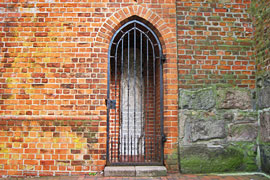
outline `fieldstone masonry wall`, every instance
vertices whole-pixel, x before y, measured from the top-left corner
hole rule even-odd
[[[265,72],[264,76],[259,77],[258,80],[258,100],[259,114],[260,132],[259,143],[260,147],[261,163],[261,169],[266,172],[270,174],[270,74]]]
[[[258,133],[257,111],[254,108],[256,103],[251,90],[235,88],[225,88],[214,86],[212,87],[196,90],[188,90],[180,89],[179,110],[179,127],[180,131],[179,135],[180,159],[181,172],[186,173],[198,173],[244,171],[256,171],[257,167],[256,163],[257,149],[256,140]]]
[[[270,1],[266,0],[256,1],[252,1],[252,5],[250,10],[253,17],[253,22],[255,30],[254,33],[254,39],[255,43],[254,43],[256,59],[257,69],[257,94],[258,118],[260,126],[260,135],[258,139],[259,149],[261,159],[260,160],[260,166],[261,170],[267,173],[270,173],[270,71],[269,73],[270,67],[270,47],[269,49],[270,40],[269,36],[270,30]]]

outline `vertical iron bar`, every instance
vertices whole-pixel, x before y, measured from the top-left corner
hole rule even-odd
[[[129,90],[130,86],[129,88],[130,85],[130,81],[129,83],[130,79],[129,65],[130,61],[130,34],[128,31],[128,104],[127,102],[128,106],[128,155],[129,153]]]
[[[119,114],[118,120],[119,118],[118,129],[118,163],[120,158],[120,153],[121,149],[120,151],[122,144],[122,137],[120,133],[120,130],[122,133],[121,129],[122,119],[122,108],[121,93],[121,89],[122,85],[121,87],[122,73],[122,67],[120,73],[120,78],[118,84],[119,82],[118,94],[119,92],[118,98],[119,106],[118,104],[119,108],[119,111],[118,116]],[[123,39],[119,42],[121,42],[121,46],[122,46],[120,53],[121,51],[121,55],[123,52]],[[122,56],[121,57],[121,61],[120,62],[122,66]]]
[[[134,93],[134,151],[135,153],[136,137],[135,139],[136,135],[135,137],[136,129],[136,23],[133,25],[135,26],[134,31],[134,89],[133,87]]]
[[[157,149],[156,146],[156,117],[157,119],[156,114],[156,79],[155,79],[156,77],[155,72],[156,74],[155,66],[156,64],[155,59],[156,61],[155,54],[154,46],[152,46],[153,54],[153,75],[154,87],[154,91],[153,96],[154,94],[154,151],[155,153],[153,154],[156,154]]]
[[[141,138],[140,136],[141,140],[141,157],[143,156],[142,152],[143,153],[142,149],[143,151],[143,138],[144,134],[143,130],[144,132],[143,125],[144,124],[143,121],[144,121],[143,116],[144,115],[143,112],[142,105],[144,104],[143,101],[143,97],[142,97],[144,93],[143,92],[142,87],[143,89],[143,77],[142,56],[142,34],[140,31],[140,69],[141,85],[140,89],[141,93],[141,104],[140,108],[141,118],[140,116],[141,120]]]
[[[124,134],[124,163],[126,160],[126,136]]]
[[[137,157],[136,162],[140,161],[139,160],[139,154],[140,156],[139,149],[139,136],[137,134],[136,138],[137,144]]]
[[[117,56],[118,46],[117,44],[115,55],[115,83],[114,81],[115,87],[115,91],[114,95],[115,95],[114,99],[116,100],[116,95],[117,79]],[[117,129],[116,124],[117,120],[116,118],[117,108],[114,109],[115,114],[115,118],[114,125],[115,123],[114,129],[115,133],[114,131],[114,146],[118,146],[118,143],[116,143],[116,138],[117,140],[116,135],[116,127]],[[117,147],[115,147],[113,148],[115,152],[114,153],[114,158],[116,162],[116,153]]]
[[[124,142],[123,141],[123,134],[125,122],[124,124],[123,119],[123,110],[124,112],[123,105],[123,94],[124,92],[122,84],[121,86],[120,84],[121,88],[121,93],[122,91],[121,98],[121,103],[120,101],[121,105],[121,127],[122,125],[121,129],[122,127],[121,132],[121,151],[124,151],[123,146]],[[122,40],[121,58],[121,79],[124,83],[124,68],[123,66],[124,62],[123,64],[124,54],[124,37]]]
[[[146,104],[147,109],[146,107],[147,117],[146,116],[147,123],[146,123],[147,125],[147,137],[148,135],[147,145],[149,142],[149,121],[148,117],[149,119],[149,113],[148,115],[149,111],[149,44],[148,44],[149,42],[147,38],[147,44],[146,42],[147,49],[146,47],[147,51],[146,49],[147,53],[147,94],[146,92],[147,96],[146,94],[147,98],[147,106]],[[147,152],[148,153],[149,153],[148,149]]]
[[[133,161],[133,149],[132,151],[133,147],[133,142],[132,133],[131,136],[131,152],[130,161]]]
[[[114,137],[110,137],[111,147],[110,151],[111,149],[110,153],[111,151],[111,156],[110,157],[112,163],[113,161],[113,154],[112,147],[113,143],[112,138]]]
[[[109,59],[108,63],[107,76],[108,80],[107,78],[107,89],[108,87],[107,96],[107,139],[106,154],[107,158],[106,159],[108,165],[110,160],[109,156],[110,154],[109,148],[110,144],[109,145],[110,139],[110,131],[109,133],[110,127],[110,102],[109,104],[110,96],[110,60],[111,50],[110,48],[108,55],[108,59]]]
[[[160,133],[161,135],[161,162],[163,162],[164,158],[164,146],[163,139],[164,135],[163,120],[163,107],[164,109],[163,104],[163,68],[162,55],[163,57],[161,50],[160,51],[160,55],[159,53],[160,57],[159,59],[160,61],[160,70],[159,68],[160,72],[160,125],[161,131],[160,129],[161,133]]]
[[[153,144],[152,140],[153,142],[153,137],[151,135],[150,140],[151,143],[150,146],[151,144],[150,149],[151,149],[150,152],[151,156],[150,154],[151,160],[152,163],[153,156],[152,152],[153,154]]]
[[[143,159],[145,163],[146,159],[146,136],[144,136],[144,157],[143,155],[144,159]]]

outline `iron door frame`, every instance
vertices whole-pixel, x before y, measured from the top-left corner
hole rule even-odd
[[[164,134],[164,107],[163,102],[164,98],[163,91],[163,64],[165,61],[165,57],[163,54],[162,47],[160,42],[159,39],[154,31],[149,27],[143,23],[137,20],[131,20],[119,28],[114,34],[111,39],[109,46],[108,57],[107,78],[107,97],[106,101],[107,109],[107,128],[106,153],[106,164],[109,165],[164,165],[164,142],[166,141],[166,137]],[[111,100],[110,97],[110,90],[111,66],[111,62],[110,62],[112,57],[111,54],[112,46],[116,37],[120,31],[126,27],[132,24],[134,24],[132,23],[141,25],[149,31],[155,39],[157,47],[158,47],[159,57],[155,57],[160,60],[159,61],[160,85],[160,129],[161,141],[160,139],[161,147],[161,159],[159,163],[149,163],[141,162],[133,163],[135,162],[127,163],[111,163],[109,159],[109,151],[110,151],[109,147],[110,141],[109,143],[110,137],[110,109],[116,108],[115,107],[115,100]],[[151,40],[150,37],[145,34],[150,40]],[[120,41],[119,39],[118,44]]]

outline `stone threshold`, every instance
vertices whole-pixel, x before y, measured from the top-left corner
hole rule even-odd
[[[106,166],[104,170],[104,176],[107,177],[156,177],[165,176],[167,175],[167,171],[166,167],[162,166]]]

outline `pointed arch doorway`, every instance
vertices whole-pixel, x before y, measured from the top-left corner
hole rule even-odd
[[[162,48],[159,39],[153,30],[145,24],[136,19],[128,22],[118,29],[113,36],[109,46],[108,61],[108,75],[107,108],[107,165],[163,165],[163,153],[165,137],[163,132],[163,61]]]

